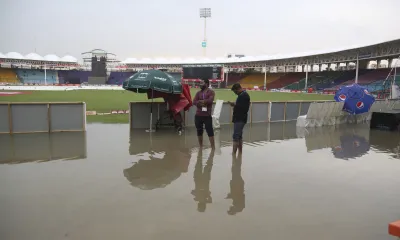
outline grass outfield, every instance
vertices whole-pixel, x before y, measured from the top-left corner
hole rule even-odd
[[[88,111],[92,110],[101,113],[109,112],[112,110],[128,110],[128,102],[139,101],[149,101],[146,94],[137,94],[129,91],[109,90],[74,90],[72,91],[30,91],[29,93],[16,95],[4,96],[0,96],[0,102],[86,102]],[[250,96],[252,101],[280,101],[303,100],[333,100],[332,96],[328,95],[293,93],[267,92],[256,91],[249,91]],[[124,123],[129,121],[127,115],[106,115],[104,116],[88,116],[88,122]],[[229,100],[235,100],[236,96],[229,90],[215,89],[216,99]],[[191,89],[192,98],[194,96],[197,89]]]

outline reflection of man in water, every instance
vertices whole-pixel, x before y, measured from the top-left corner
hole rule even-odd
[[[204,168],[202,164],[202,151],[199,151],[195,168],[194,175],[195,189],[190,192],[194,196],[194,200],[198,202],[197,210],[200,212],[205,212],[207,203],[212,203],[212,199],[210,189],[211,171],[213,166],[214,150],[211,150],[209,157]]]
[[[240,154],[237,158],[235,155],[232,155],[232,169],[231,167],[232,175],[232,179],[230,182],[230,193],[228,193],[226,199],[232,199],[232,204],[227,212],[230,215],[234,215],[239,212],[242,212],[245,207],[244,181],[241,175],[242,156]]]

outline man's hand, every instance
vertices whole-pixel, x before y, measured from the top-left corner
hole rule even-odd
[[[228,104],[230,104],[230,106],[234,107],[235,105],[235,103],[228,101]]]
[[[199,100],[198,104],[201,106],[205,106],[204,100]]]

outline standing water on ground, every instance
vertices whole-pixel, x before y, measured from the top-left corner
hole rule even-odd
[[[139,130],[129,131],[129,125],[89,124],[85,133],[24,134],[0,135],[0,239],[138,239],[142,240],[153,239],[295,239],[301,240],[318,239],[382,240],[391,238],[387,233],[387,223],[400,219],[400,149],[400,134],[375,130],[370,130],[368,126],[358,125],[310,129],[297,129],[293,123],[248,124],[244,132],[245,143],[242,157],[232,157],[231,152],[231,125],[216,131],[216,148],[213,152],[207,145],[200,151],[197,143],[196,130],[189,128],[180,137],[170,129],[164,129],[152,134]]]

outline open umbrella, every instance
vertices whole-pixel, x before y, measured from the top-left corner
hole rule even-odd
[[[375,99],[369,92],[366,88],[361,86],[357,84],[351,84],[353,85],[343,86],[335,93],[334,99],[338,102],[344,102],[343,110],[349,113],[354,114],[359,114],[369,112],[370,108],[375,101]]]
[[[124,89],[127,90],[140,93],[146,93],[150,90],[166,93],[178,94],[182,93],[182,87],[181,82],[173,77],[167,73],[159,70],[145,70],[132,75],[131,77],[124,81],[123,86]]]
[[[132,76],[123,82],[123,89],[139,93],[148,93],[148,94],[152,100],[150,111],[150,132],[153,132],[152,126],[153,104],[154,94],[155,90],[157,92],[171,94],[182,94],[182,83],[167,73],[159,70],[145,70],[137,73]]]

